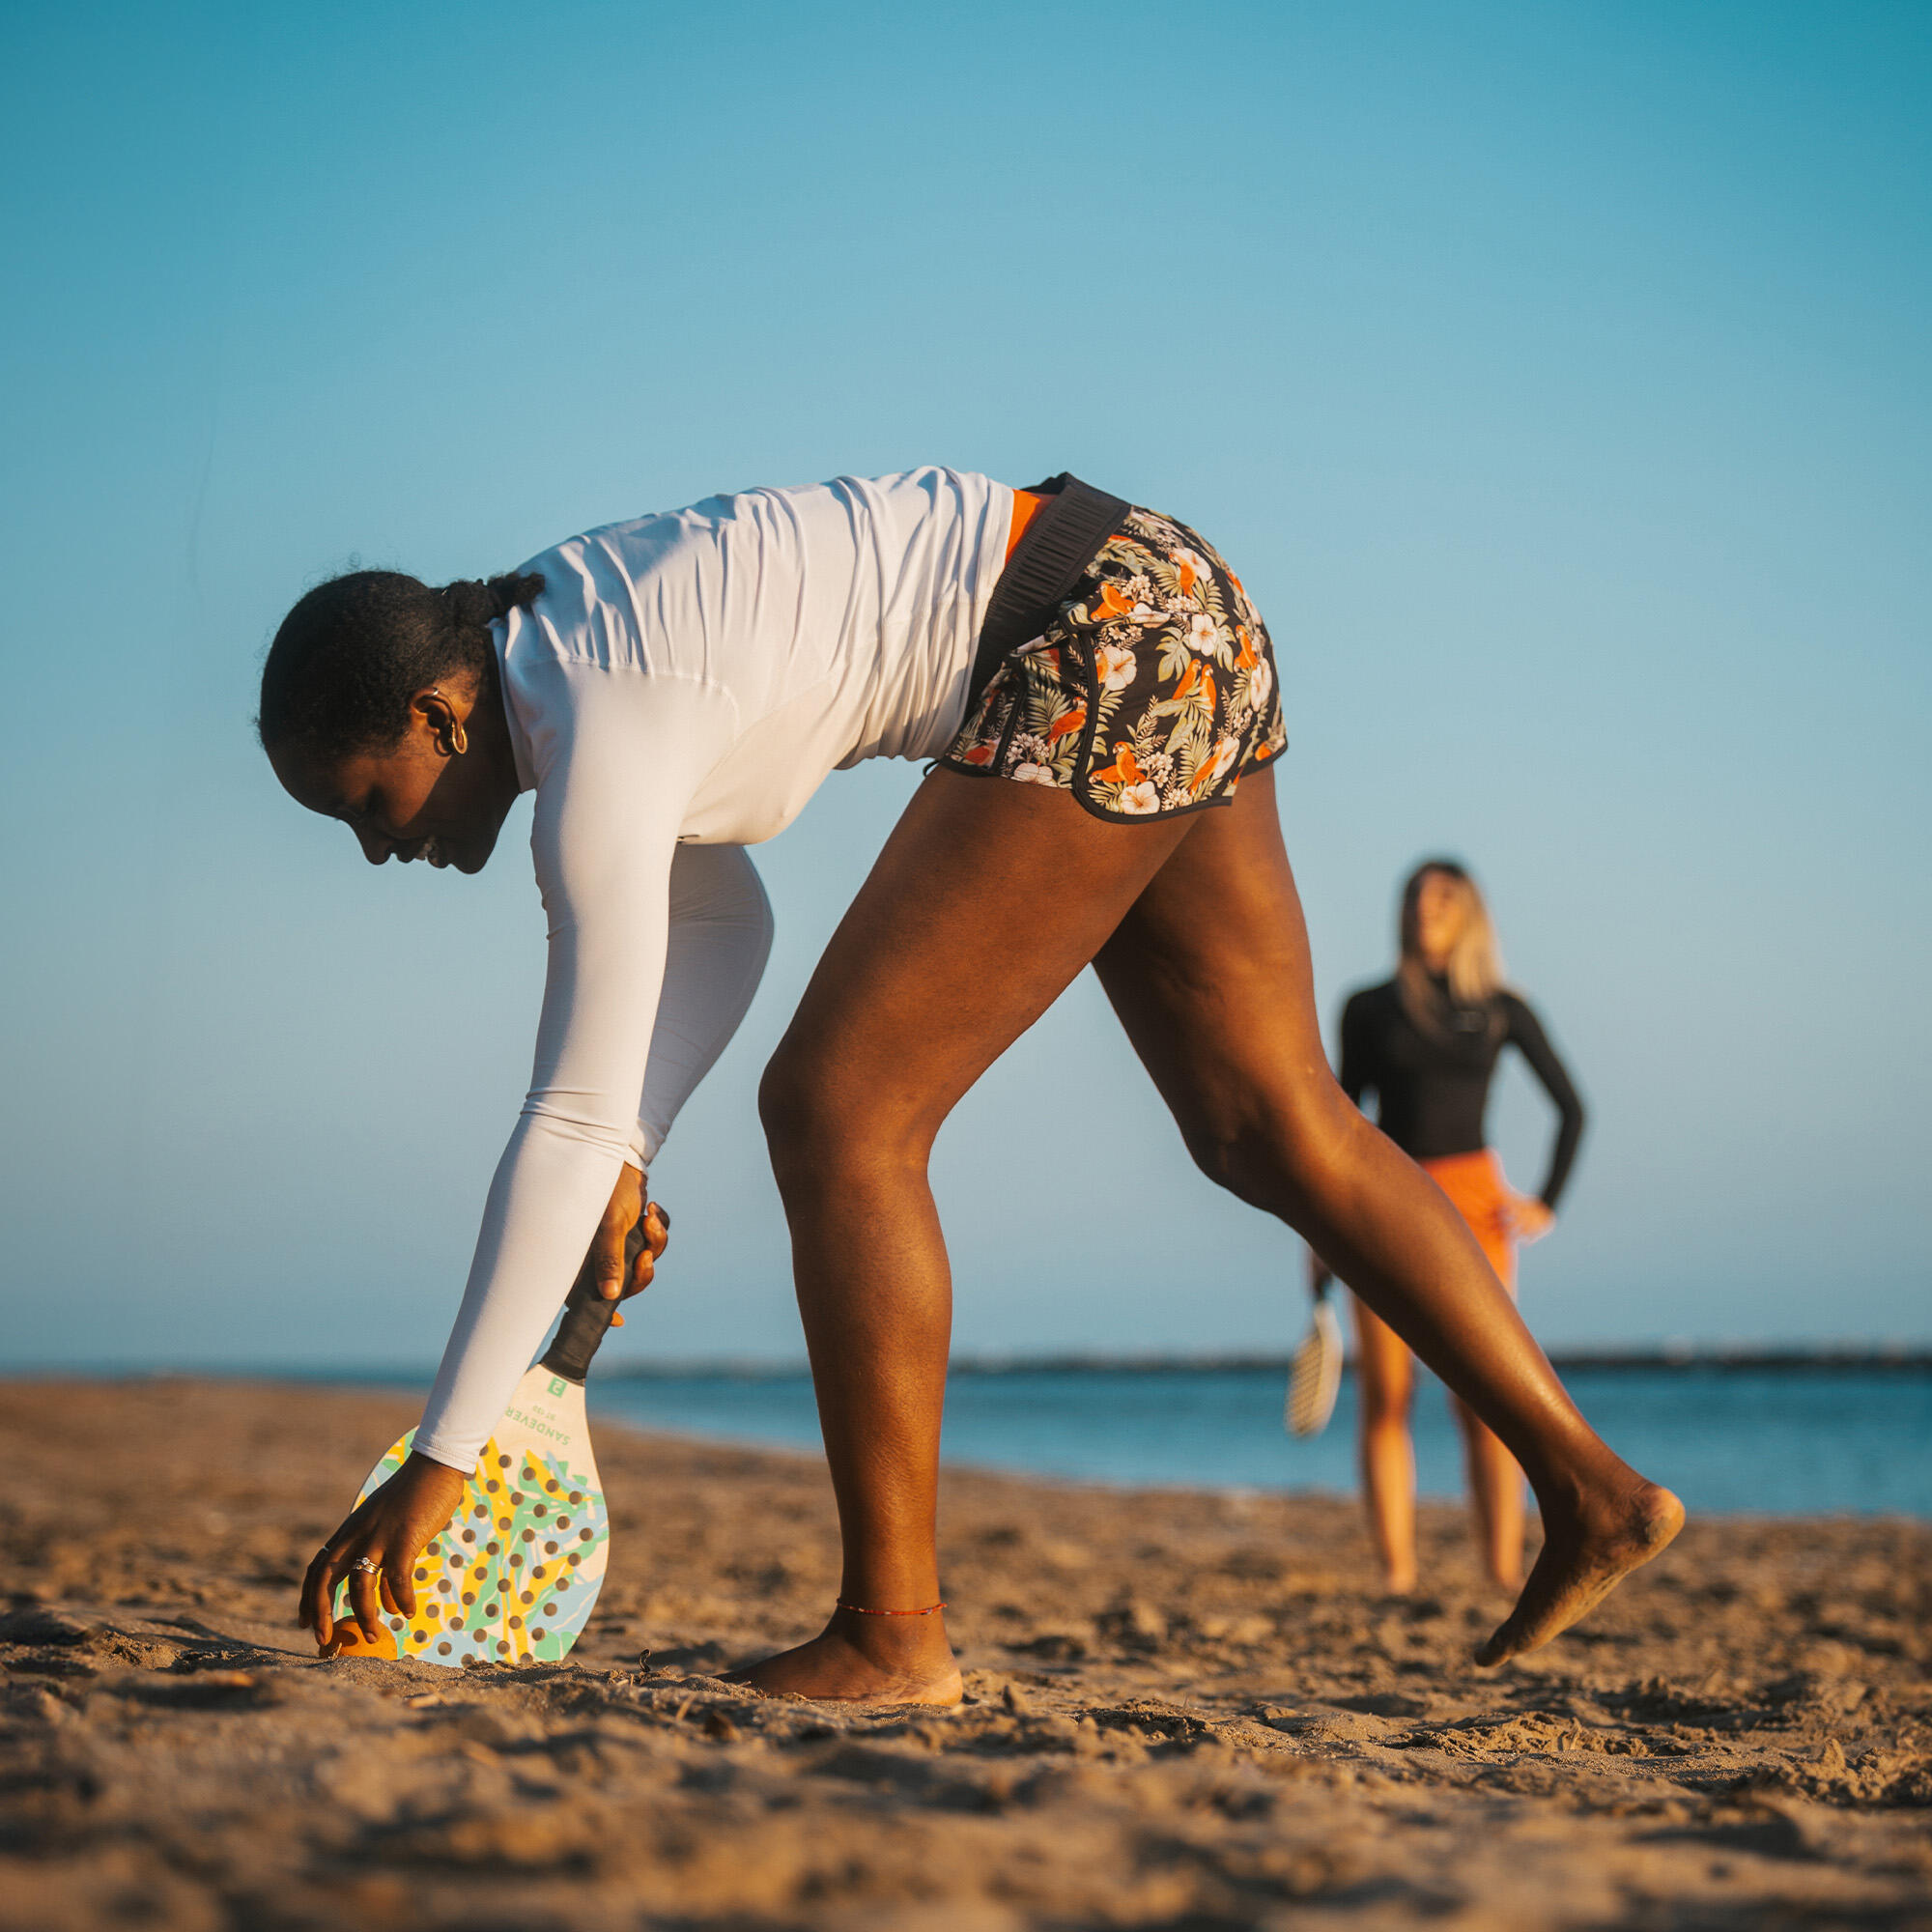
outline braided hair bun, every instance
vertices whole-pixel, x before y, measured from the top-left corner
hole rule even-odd
[[[458,580],[442,586],[438,594],[444,600],[453,625],[459,629],[482,629],[531,599],[542,586],[543,578],[507,575],[486,580]]]
[[[486,580],[461,580],[436,589],[402,572],[355,571],[324,582],[301,597],[279,627],[264,664],[257,729],[265,749],[298,744],[312,754],[327,759],[396,744],[407,727],[410,701],[415,693],[462,670],[472,672],[487,691],[496,689],[497,666],[489,626],[516,608],[527,607],[545,586],[540,574],[508,574]]]

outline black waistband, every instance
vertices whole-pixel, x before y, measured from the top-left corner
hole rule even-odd
[[[1045,497],[1010,554],[990,600],[976,652],[966,709],[969,717],[1004,656],[1040,634],[1103,543],[1119,528],[1132,507],[1127,501],[1099,491],[1065,472],[1029,487],[1029,493]]]

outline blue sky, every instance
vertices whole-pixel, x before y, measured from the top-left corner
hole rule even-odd
[[[1932,1337],[1932,1216],[1926,1206],[1928,697],[1932,15],[1917,5],[735,6],[486,5],[13,9],[0,129],[10,300],[0,318],[0,635],[11,702],[0,959],[0,1277],[7,1362],[427,1363],[447,1328],[490,1172],[526,1078],[543,948],[520,819],[480,879],[365,867],[346,836],[283,801],[248,732],[260,651],[294,596],[354,556],[440,578],[499,570],[581,527],[737,487],[946,462],[1020,482],[1062,468],[1194,522],[1236,563],[1275,632],[1293,743],[1281,789],[1329,1021],[1346,987],[1387,970],[1397,879],[1425,851],[1462,852],[1490,886],[1512,967],[1574,1064],[1594,1118],[1560,1230],[1526,1261],[1525,1309],[1548,1339]],[[960,1108],[935,1171],[956,1260],[961,1350],[1282,1348],[1301,1321],[1293,1242],[1196,1177],[1090,982]],[[916,771],[841,774],[760,860],[781,922],[771,972],[740,1040],[682,1122],[653,1180],[679,1214],[675,1262],[620,1346],[627,1358],[798,1352],[782,1227],[751,1107],[757,1069]],[[1515,1178],[1535,1184],[1547,1127],[1537,1094],[1512,1074],[1493,1122]]]

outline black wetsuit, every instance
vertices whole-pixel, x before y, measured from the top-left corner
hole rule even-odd
[[[1450,1002],[1443,982],[1433,981],[1437,1031],[1426,1032],[1410,1017],[1396,980],[1359,990],[1348,1000],[1343,1015],[1340,1083],[1357,1106],[1371,1088],[1378,1095],[1378,1125],[1413,1159],[1425,1160],[1476,1152],[1485,1147],[1484,1114],[1496,1062],[1505,1043],[1518,1047],[1560,1112],[1559,1125],[1540,1199],[1553,1209],[1569,1174],[1584,1124],[1584,1108],[1573,1083],[1530,1007],[1508,991],[1477,1007],[1459,1007]]]

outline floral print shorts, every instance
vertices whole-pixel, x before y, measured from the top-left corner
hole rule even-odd
[[[997,776],[1071,791],[1091,812],[1107,819],[1162,817],[1231,802],[1242,775],[1276,758],[1287,743],[1268,633],[1237,578],[1210,547],[1189,528],[1156,513],[1135,507],[1096,554],[1041,636],[1006,656],[939,764],[971,775]]]

